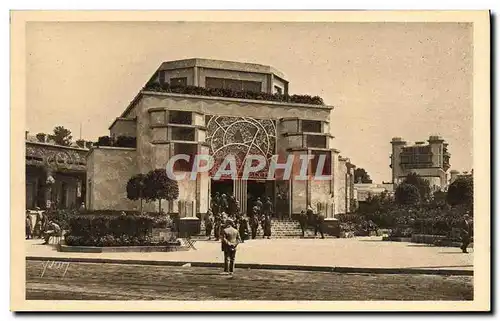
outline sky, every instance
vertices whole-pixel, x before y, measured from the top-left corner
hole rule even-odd
[[[392,137],[401,137],[410,143],[427,140],[430,135],[440,135],[448,142],[452,169],[469,172],[472,167],[473,114],[472,103],[472,25],[463,23],[299,23],[161,22],[29,22],[26,29],[27,69],[27,129],[31,134],[51,132],[55,126],[61,125],[71,130],[75,139],[81,138],[95,141],[100,136],[109,135],[108,127],[121,113],[163,61],[191,58],[203,58],[246,62],[270,65],[283,72],[289,81],[290,94],[320,95],[326,104],[334,106],[331,123],[334,145],[358,167],[365,168],[375,182],[391,181],[390,160]]]

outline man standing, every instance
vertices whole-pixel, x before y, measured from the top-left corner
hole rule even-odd
[[[205,228],[206,236],[208,236],[208,240],[212,239],[211,238],[211,235],[214,223],[214,218],[211,211],[209,210],[208,210],[206,215],[205,216]]]
[[[266,201],[263,206],[263,209],[264,215],[267,215],[271,216],[273,212],[273,205],[269,197],[267,197]]]
[[[463,253],[468,253],[467,250],[468,246],[470,243],[470,238],[472,230],[471,227],[470,217],[467,211],[467,214],[465,214],[461,223],[462,247],[461,245],[461,248]]]
[[[255,239],[257,235],[257,231],[259,226],[259,218],[256,212],[258,210],[254,207],[253,215],[250,218],[250,225],[251,229],[252,239]]]
[[[267,237],[269,240],[271,236],[271,217],[267,214],[268,215],[264,215],[263,222],[262,221],[263,234],[263,238]]]
[[[314,221],[314,212],[311,205],[308,205],[306,213],[307,215],[308,223],[312,224],[316,223]]]
[[[226,226],[223,231],[221,235],[222,241],[221,239],[222,250],[224,253],[224,273],[229,273],[229,275],[232,275],[234,271],[236,249],[238,245],[241,241],[240,233],[234,227],[234,220],[228,219],[225,224]]]
[[[302,233],[302,237],[304,238],[305,236],[305,232],[307,225],[307,221],[308,219],[306,214],[304,210],[302,210],[299,217],[299,222]]]
[[[216,218],[219,213],[220,203],[219,193],[217,191],[213,197],[212,196],[211,203],[211,209]]]
[[[26,239],[31,239],[33,238],[32,231],[32,221],[31,216],[29,210],[27,210],[26,213],[26,228],[25,226],[26,232]]]
[[[320,232],[322,240],[323,239],[324,239],[323,229],[324,219],[324,215],[320,212],[318,212],[315,216],[315,236],[316,236],[318,231]]]
[[[262,212],[263,204],[260,199],[260,197],[258,197],[254,203],[254,208],[257,208],[257,215],[260,216],[262,215]]]
[[[214,222],[214,236],[216,241],[219,240],[221,231],[221,217],[220,213],[219,213],[215,215]]]
[[[44,233],[44,243],[41,244],[45,244],[44,245],[49,243],[50,237],[55,236],[60,236],[61,231],[60,226],[53,221],[50,221],[47,225],[47,229]]]

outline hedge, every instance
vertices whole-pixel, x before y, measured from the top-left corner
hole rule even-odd
[[[318,96],[302,95],[285,95],[276,93],[272,94],[263,92],[243,91],[237,91],[229,89],[212,88],[208,88],[193,86],[172,86],[168,83],[161,84],[156,82],[147,83],[143,90],[148,91],[172,93],[192,95],[209,96],[232,98],[259,100],[283,102],[317,105],[324,105],[324,102],[322,98]]]

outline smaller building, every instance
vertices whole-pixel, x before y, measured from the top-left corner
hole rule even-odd
[[[394,184],[388,183],[377,184],[371,183],[355,183],[354,187],[356,195],[356,200],[359,204],[359,202],[365,202],[370,196],[372,197],[377,196],[383,193],[383,192],[387,192],[389,196],[394,196]]]
[[[426,143],[423,141],[417,142],[413,145],[409,145],[400,137],[394,137],[391,142],[392,148],[392,153],[390,157],[391,161],[390,167],[392,168],[392,183],[397,185],[403,181],[408,174],[415,173],[421,177],[429,181],[432,188],[436,190],[444,189],[448,185],[447,172],[450,167],[450,154],[447,149],[448,144],[439,136],[430,136]]]
[[[88,153],[88,149],[77,145],[65,146],[58,145],[49,140],[33,137],[26,135],[25,163],[26,177],[26,209],[32,210],[36,208],[44,209],[47,208],[57,208],[61,209],[78,208],[85,199],[86,165],[86,157]]]
[[[473,175],[473,170],[471,170],[470,174],[469,172],[465,172],[461,173],[459,171],[455,170],[451,170],[450,173],[450,177],[449,184],[452,184],[456,179],[466,177],[472,177]]]

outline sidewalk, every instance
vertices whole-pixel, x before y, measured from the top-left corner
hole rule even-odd
[[[236,257],[237,265],[241,268],[288,269],[343,272],[370,273],[415,273],[472,275],[473,267],[473,250],[469,249],[471,253],[463,254],[459,248],[439,247],[401,242],[391,242],[381,241],[381,237],[360,237],[347,239],[261,239],[251,240],[239,245]],[[25,243],[27,259],[54,259],[74,261],[137,264],[180,265],[190,263],[194,266],[220,266],[223,261],[223,254],[220,249],[220,243],[213,241],[198,241],[194,244],[197,250],[176,252],[138,253],[75,253],[57,252],[54,246],[40,245],[43,240],[27,240]]]

